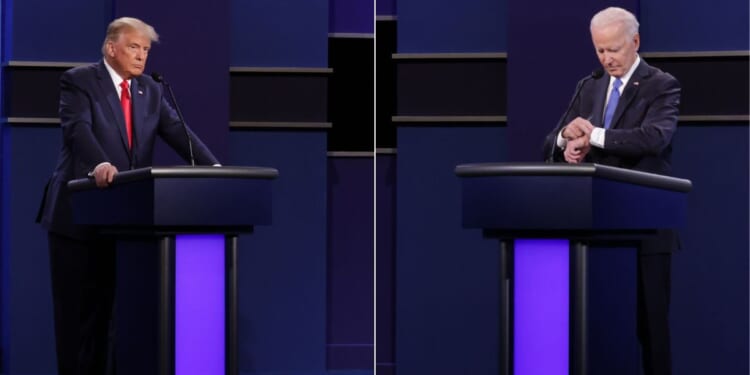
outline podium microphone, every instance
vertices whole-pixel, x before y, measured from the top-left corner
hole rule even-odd
[[[583,85],[588,81],[592,79],[597,79],[601,78],[604,74],[603,70],[599,69],[596,69],[589,75],[580,80],[577,85],[574,95],[571,101],[570,101],[566,110],[556,126],[554,131],[552,132],[553,136],[550,152],[546,161],[548,163],[552,163],[554,158],[554,151],[557,146],[556,142],[557,138],[557,133],[563,125],[563,120],[564,122],[572,108],[573,105],[578,98],[582,89]]]
[[[163,76],[157,72],[153,72],[151,75],[152,79],[166,87],[170,95],[171,100],[174,105],[180,121],[186,136],[188,143],[191,166],[195,166],[195,161],[193,151],[192,140],[183,116],[172,89],[170,85],[165,81]]]

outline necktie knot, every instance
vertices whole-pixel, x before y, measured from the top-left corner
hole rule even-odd
[[[613,89],[619,90],[622,84],[622,81],[618,78],[614,81],[613,85]]]
[[[122,96],[126,96],[129,97],[129,86],[127,81],[125,80],[123,80],[120,85],[120,86],[122,90]]]

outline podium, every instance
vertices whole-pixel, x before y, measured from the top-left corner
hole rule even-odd
[[[238,374],[237,339],[237,236],[241,233],[251,233],[256,225],[271,224],[272,182],[278,175],[277,169],[257,167],[152,167],[117,173],[110,187],[102,189],[96,187],[93,179],[81,179],[68,182],[75,223],[92,227],[103,234],[117,238],[117,282],[115,319],[123,324],[117,327],[116,352],[137,353],[129,358],[116,357],[118,368],[127,367],[126,373],[157,374],[163,375],[222,374]],[[154,241],[156,246],[143,246]]]
[[[587,269],[586,252],[589,243],[637,243],[661,229],[676,229],[684,226],[687,212],[687,194],[693,186],[688,180],[594,164],[492,163],[458,165],[454,171],[461,181],[462,211],[462,225],[467,228],[482,228],[484,236],[500,240],[501,311],[500,316],[501,375],[556,374],[586,375],[586,273]]]

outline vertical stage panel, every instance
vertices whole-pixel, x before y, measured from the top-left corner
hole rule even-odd
[[[396,0],[375,0],[376,14],[378,16],[396,16],[397,12],[396,11]]]
[[[252,0],[231,0],[231,41],[230,58],[232,66],[264,67],[327,67],[329,19],[329,0],[288,0],[274,1]]]
[[[498,127],[478,127],[465,124],[448,124],[441,126],[399,127],[398,132],[396,207],[395,344],[396,374],[490,374],[499,372],[499,276],[497,240],[483,239],[479,230],[462,228],[460,182],[453,172],[457,164],[504,159],[504,128]],[[379,274],[378,279],[389,276]]]
[[[55,158],[61,144],[60,129],[35,126],[13,126],[3,123],[2,192],[2,247],[0,251],[0,309],[1,313],[0,374],[50,374],[56,372],[55,341],[54,325],[47,237],[47,232],[34,221],[45,185],[55,165]]]
[[[569,257],[569,241],[557,239],[517,239],[514,243],[514,319],[513,348],[514,366],[513,375],[567,375],[569,370]]]
[[[674,374],[750,374],[748,334],[749,330],[748,279],[750,214],[748,210],[749,171],[750,131],[747,125],[708,123],[700,126],[680,126],[674,137],[674,174],[692,180],[694,188],[689,197],[687,227],[679,233],[683,249],[672,255],[672,299],[670,309]],[[703,147],[712,150],[712,157],[707,158],[694,150]]]
[[[54,167],[61,140],[59,128],[40,127],[36,124],[28,124],[26,128],[7,124],[2,124],[3,139],[2,154],[2,247],[0,251],[0,311],[0,372],[6,374],[55,373],[54,333],[46,231],[34,222],[44,187]],[[85,62],[98,60],[101,56],[100,47],[112,10],[112,0],[74,0],[63,2],[51,0],[4,0],[0,12],[2,16],[1,46],[3,63],[11,61],[68,61]],[[3,86],[3,101],[2,118],[9,117],[7,105],[12,100]],[[5,72],[2,77],[3,85],[9,84]]]
[[[328,198],[327,311],[327,370],[356,369],[372,369],[373,363],[374,339],[373,335],[374,325],[374,255],[374,204],[373,157],[328,157]]]
[[[376,234],[376,312],[376,370],[378,374],[395,375],[395,298],[396,282],[395,278],[396,236],[396,222],[395,218],[396,202],[396,155],[380,154],[376,156]]]
[[[331,0],[329,4],[329,33],[347,33],[370,34],[374,33],[374,27],[375,21],[373,17],[374,9],[375,4],[373,0]]]
[[[643,0],[638,3],[640,7],[640,17],[641,51],[657,52],[672,51],[747,51],[749,43],[748,31],[750,18],[748,17],[750,4],[745,0],[722,0],[716,4],[702,1],[693,1],[685,2],[677,0]],[[681,31],[676,34],[675,30]]]
[[[282,373],[291,375],[321,373],[326,370],[326,351],[327,215],[327,183],[326,132],[317,130],[240,130],[232,131],[230,156],[231,165],[271,165],[279,170],[279,177],[274,183],[272,225],[255,228],[253,234],[239,236],[238,273],[239,313],[238,322],[240,372],[253,374]]]
[[[13,61],[52,61],[75,62],[94,62],[101,58],[101,45],[112,14],[113,0],[74,0],[62,2],[51,0],[5,0],[3,4],[3,62]]]
[[[225,237],[219,233],[211,235],[176,235],[175,262],[175,375],[225,374],[225,338]]]
[[[398,53],[439,53],[462,52],[502,52],[506,51],[507,0],[501,1],[491,0],[435,1],[425,0],[399,0],[397,4],[398,20]]]

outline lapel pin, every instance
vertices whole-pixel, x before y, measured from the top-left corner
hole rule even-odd
[[[635,86],[638,86],[640,84],[638,83],[640,82],[637,81],[633,82],[634,87]]]
[[[138,89],[138,94],[141,95],[143,95],[143,91],[139,90]]]

